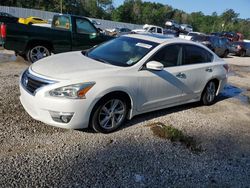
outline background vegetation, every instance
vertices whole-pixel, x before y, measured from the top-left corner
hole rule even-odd
[[[250,38],[250,19],[240,19],[239,14],[232,9],[226,10],[220,16],[215,12],[211,15],[205,15],[201,12],[194,12],[190,14],[178,9],[175,9],[171,6],[158,3],[144,2],[141,0],[125,0],[123,4],[115,9],[112,0],[62,0],[62,7],[63,13],[68,13],[104,19],[109,19],[117,21],[140,24],[153,24],[161,26],[169,19],[173,19],[180,23],[187,23],[193,26],[194,30],[207,33],[223,31],[229,31],[240,32],[244,34],[245,38]],[[60,4],[60,0],[1,0],[1,5],[38,9],[56,12],[60,12],[61,8]]]

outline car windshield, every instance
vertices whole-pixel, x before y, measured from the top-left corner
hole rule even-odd
[[[188,36],[196,36],[200,34],[194,33],[188,33]]]
[[[125,37],[120,37],[109,41],[100,45],[95,48],[92,49],[84,55],[88,57],[99,61],[117,66],[127,67],[135,64],[141,59],[149,52],[155,47],[159,44],[150,41],[133,38],[128,37],[124,36]]]

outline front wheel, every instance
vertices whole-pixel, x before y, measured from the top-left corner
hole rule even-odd
[[[117,96],[115,97],[109,97],[109,98],[102,101],[94,108],[93,114],[91,120],[91,127],[97,132],[108,133],[112,132],[121,126],[124,122],[126,118],[128,106],[126,102],[122,97]]]
[[[227,58],[229,53],[229,52],[230,51],[226,50],[223,55],[224,58]]]
[[[37,61],[38,61],[38,60],[51,55],[51,50],[50,52],[49,48],[44,45],[35,45],[31,46],[27,53],[27,58],[29,62],[33,63]]]
[[[209,81],[211,82],[208,82],[202,94],[201,98],[201,102],[205,105],[210,105],[214,103],[215,102],[216,94],[216,85],[214,81]]]

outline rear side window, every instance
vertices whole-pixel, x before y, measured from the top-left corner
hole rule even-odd
[[[151,61],[157,61],[161,63],[166,67],[176,66],[181,64],[181,55],[182,51],[181,49],[181,45],[175,44],[177,45],[169,45],[164,47],[157,52],[151,59]]]
[[[157,33],[162,33],[162,29],[161,28],[157,28]]]
[[[212,62],[213,60],[213,55],[208,51],[198,46],[192,45],[185,45],[183,46],[184,51],[183,56],[183,65],[195,64],[199,63]]]
[[[65,16],[62,16],[58,15],[60,16],[55,16],[52,24],[53,26],[59,29],[68,30],[70,29],[70,21],[69,17]]]
[[[126,32],[126,29],[125,28],[121,28],[120,31],[121,32]]]
[[[76,27],[77,33],[85,34],[89,34],[96,33],[96,29],[94,27],[89,21],[85,19],[77,18],[76,21]]]

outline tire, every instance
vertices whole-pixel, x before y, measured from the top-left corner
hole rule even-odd
[[[26,54],[26,56],[29,62],[33,63],[43,58],[51,55],[51,51],[50,48],[47,47],[47,45],[39,44],[34,44],[30,46]]]
[[[18,56],[22,57],[25,61],[29,61],[28,60],[25,54],[21,54]]]
[[[240,57],[245,57],[246,53],[245,49],[244,51],[243,49],[240,53]]]
[[[201,102],[205,105],[211,105],[215,103],[216,96],[217,86],[216,88],[216,83],[213,81],[211,81],[207,83],[202,93],[201,100]]]
[[[224,59],[225,58],[228,56],[229,52],[230,51],[226,50],[225,51],[223,55]]]
[[[91,116],[90,123],[90,127],[96,132],[106,133],[110,133],[116,130],[117,129],[125,122],[128,110],[128,105],[127,103],[122,96],[110,96],[105,99],[98,102],[96,106],[94,107],[93,112]]]

